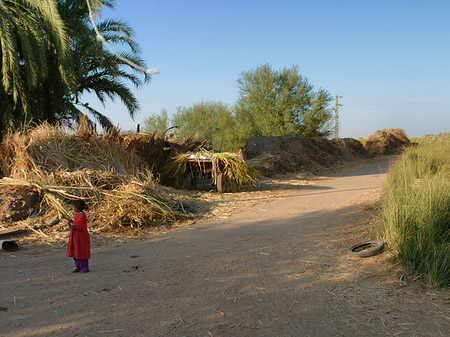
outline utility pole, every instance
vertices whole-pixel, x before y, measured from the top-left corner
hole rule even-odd
[[[335,111],[335,137],[333,137],[337,140],[339,137],[338,133],[339,125],[339,116],[338,109],[339,111],[339,106],[343,106],[340,104],[339,103],[339,98],[342,98],[342,96],[335,95],[335,106],[331,108],[331,109]]]

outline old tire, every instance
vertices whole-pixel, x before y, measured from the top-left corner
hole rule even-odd
[[[225,177],[223,173],[219,173],[217,176],[216,183],[217,191],[220,193],[224,193],[225,191]]]
[[[348,250],[348,254],[352,256],[361,257],[368,257],[373,256],[381,252],[384,248],[384,244],[382,241],[376,240],[372,240],[352,245]]]
[[[5,240],[1,240],[0,243],[0,250],[9,251],[17,251],[19,248],[18,244],[16,242],[12,241]]]

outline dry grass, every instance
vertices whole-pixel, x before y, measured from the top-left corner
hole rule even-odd
[[[89,206],[90,221],[91,228],[106,230],[121,228],[139,228],[173,223],[176,219],[185,215],[174,211],[170,208],[176,202],[160,189],[153,176],[139,156],[121,144],[116,135],[111,133],[100,136],[89,132],[86,126],[82,124],[75,132],[60,127],[44,124],[15,133],[7,135],[0,147],[1,161],[1,170],[6,177],[0,180],[1,185],[36,187],[42,195],[41,213],[56,211],[60,217],[68,217],[72,215],[71,201],[80,198],[85,199]]]
[[[189,162],[186,158],[189,155],[194,155],[196,160],[192,164],[201,171],[205,171],[207,165],[200,157],[205,157],[212,163],[211,168],[212,181],[216,184],[218,175],[219,173],[223,173],[227,180],[227,184],[230,191],[239,191],[243,188],[255,185],[257,179],[261,176],[257,170],[248,165],[235,154],[231,153],[214,153],[203,149],[201,152],[191,153],[185,153],[179,154],[173,158],[173,162],[168,168],[168,175],[171,175],[174,179],[176,186],[182,186],[185,176],[190,173]]]
[[[244,187],[254,185],[259,177],[261,177],[260,173],[253,167],[249,166],[234,153],[216,153],[212,155],[214,166],[213,164],[213,168],[217,169],[218,167],[222,173],[223,172],[226,177],[232,191],[236,191],[240,190]],[[217,178],[217,171],[214,177]]]
[[[34,128],[7,135],[2,144],[0,152],[1,156],[1,170],[6,177],[22,178],[37,175],[41,178],[42,174],[58,171],[75,171],[86,169],[114,174],[135,174],[143,167],[140,158],[134,153],[129,151],[115,141],[113,134],[106,134],[102,137],[86,132],[83,128],[79,128],[75,133],[60,127],[47,124],[43,124]]]

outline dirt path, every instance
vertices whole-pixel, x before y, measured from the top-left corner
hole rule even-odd
[[[102,245],[100,241],[93,244],[92,272],[88,274],[71,274],[72,264],[65,256],[64,248],[28,248],[13,254],[0,254],[0,336],[301,336],[450,336],[450,308],[448,295],[428,290],[402,276],[400,268],[392,264],[390,254],[386,252],[375,257],[360,259],[348,256],[345,251],[353,243],[368,239],[373,228],[368,211],[376,199],[388,165],[384,165],[368,168],[292,191],[278,200],[258,203],[250,208],[223,218],[218,217],[199,222],[191,227],[167,233],[157,238]]]

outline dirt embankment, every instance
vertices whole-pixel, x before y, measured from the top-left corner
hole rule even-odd
[[[272,137],[257,137],[252,139],[247,142],[245,149],[250,164],[257,168],[260,172],[266,176],[271,176],[291,172],[306,171],[317,174],[323,170],[341,166],[346,161],[350,161],[356,159],[368,158],[369,154],[359,142],[350,138],[344,138],[336,141],[323,138],[315,137],[310,138],[297,135],[288,135],[290,136]]]
[[[15,187],[1,186],[0,191],[0,222],[4,224],[8,224],[25,219],[39,210],[39,206],[41,199],[41,197],[36,189],[25,187]]]
[[[335,140],[330,140],[318,137],[305,137],[298,135],[294,135],[275,137],[262,136],[253,138],[247,142],[245,149],[250,164],[259,170],[264,175],[269,177],[278,174],[293,172],[309,172],[315,174],[319,174],[326,170],[338,168],[345,162],[367,158],[379,155],[387,155],[398,154],[411,144],[405,133],[402,129],[387,128],[376,132],[368,137],[363,144],[352,138],[342,138]]]

